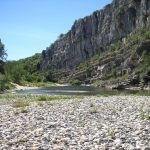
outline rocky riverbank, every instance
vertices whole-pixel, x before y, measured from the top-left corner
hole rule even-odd
[[[122,96],[100,97],[92,96],[94,97],[86,97],[75,99],[62,100],[46,101],[35,102],[29,103],[29,99],[23,106],[16,105],[18,101],[25,102],[27,101],[20,97],[17,101],[12,99],[11,100],[3,99],[0,100],[1,103],[0,108],[0,149],[15,149],[19,150],[28,149],[37,150],[35,149],[66,150],[100,150],[107,149],[114,150],[118,149],[123,150],[146,150],[150,149],[150,97],[146,96]]]

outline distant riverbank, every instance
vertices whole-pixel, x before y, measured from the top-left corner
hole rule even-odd
[[[39,87],[34,87],[24,86],[11,82],[9,83],[12,84],[14,87],[15,85],[16,90],[21,90],[34,89],[38,88]]]

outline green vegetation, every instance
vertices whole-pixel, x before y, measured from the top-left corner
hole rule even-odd
[[[150,75],[144,73],[148,72],[146,73],[150,72],[150,52],[145,50],[144,51],[142,55],[141,60],[142,61],[137,67],[135,70],[135,73],[139,75],[141,77],[144,82],[150,82],[150,76],[149,78]]]
[[[105,84],[113,84],[120,83],[120,82],[125,80],[128,79],[128,74],[125,74],[119,77],[110,77],[109,79],[101,80],[97,80],[93,83],[94,85]]]
[[[36,102],[37,105],[41,107],[43,107],[44,104],[43,103],[39,101],[40,102]]]
[[[46,100],[44,101],[58,100],[73,99],[79,98],[80,99],[84,98],[84,96],[77,96],[79,95],[75,96],[77,95],[72,96],[64,95],[38,95],[24,94],[2,94],[4,95],[0,95],[0,99],[28,99],[26,100],[30,99],[35,101],[39,101]]]
[[[29,106],[29,102],[21,101],[17,101],[19,102],[14,102],[12,105],[12,107],[16,108]]]
[[[65,35],[66,34],[62,33],[58,36],[58,39],[60,39],[64,37]]]
[[[21,113],[28,113],[28,110],[24,109],[21,109]]]
[[[35,101],[45,101],[58,100],[72,99],[81,98],[83,98],[83,96],[74,96],[60,95],[41,95],[40,97],[39,95]]]
[[[73,101],[72,104],[74,108],[76,108],[80,106],[81,101],[77,100],[75,101]]]
[[[140,110],[140,119],[143,120],[150,120],[150,108],[146,110],[145,111],[143,105]]]
[[[5,89],[6,79],[4,75],[0,73],[0,91],[6,90]]]
[[[7,55],[4,44],[1,42],[1,38],[0,41],[0,91],[6,90],[4,89],[6,88],[5,85],[7,82],[6,83],[6,78],[4,74],[4,69],[3,65],[4,67],[4,62],[6,59]]]
[[[90,107],[89,109],[89,113],[92,114],[93,114],[97,113],[97,109],[94,107]]]
[[[17,94],[15,95],[11,94],[9,95],[0,95],[0,99],[15,99],[18,101],[14,102],[13,101],[12,107],[17,108],[22,108],[21,110],[22,112],[20,113],[26,113],[29,111],[26,111],[25,107],[32,105],[37,105],[41,107],[43,106],[45,101],[48,103],[46,104],[51,106],[55,104],[51,101],[58,100],[63,100],[76,99],[78,100],[73,102],[74,107],[78,107],[81,101],[77,99],[83,99],[83,96],[69,96],[63,95],[65,96],[61,95],[21,95]]]
[[[30,87],[46,87],[55,86],[56,84],[52,82],[32,82],[22,81],[22,85],[24,85]]]
[[[115,139],[115,132],[113,128],[112,130],[108,130],[108,136],[109,136],[113,139]]]
[[[148,49],[137,50],[139,46],[143,41],[150,41],[150,30],[147,28],[142,28],[136,31],[126,37],[119,40],[110,45],[106,45],[109,47],[109,50],[102,53],[93,57],[88,59],[72,70],[71,71],[66,69],[56,70],[55,64],[50,64],[42,71],[39,63],[41,59],[42,54],[35,54],[34,56],[19,60],[20,61],[7,61],[5,64],[3,63],[6,57],[6,52],[3,45],[0,40],[0,80],[0,90],[10,89],[15,88],[8,83],[12,82],[27,86],[35,86],[37,87],[52,86],[56,84],[52,82],[66,83],[70,83],[72,85],[80,85],[85,81],[85,83],[92,82],[94,85],[113,84],[119,83],[125,80],[129,79],[130,75],[133,74],[138,75],[143,82],[146,83],[150,82],[150,74],[145,72],[150,72],[150,53]],[[100,72],[102,70],[106,71],[102,77],[98,78],[93,78],[93,70],[98,70],[98,66],[101,67],[105,67],[105,66],[100,65],[102,61],[107,61],[108,58],[112,58],[112,60],[118,61],[114,63],[114,66],[108,65],[103,69],[99,68]],[[132,73],[128,73],[128,68],[126,68],[120,63],[124,61],[119,59],[121,58],[125,60],[129,59],[129,64]],[[66,34],[60,34],[59,38],[63,38]],[[130,51],[128,51],[128,46],[129,48]],[[48,47],[46,50],[50,49]],[[108,62],[111,62],[109,59]],[[138,54],[138,58],[136,57]],[[53,47],[53,45],[50,46]],[[57,59],[56,62],[57,64]],[[108,63],[103,63],[106,64]]]
[[[148,49],[143,49],[139,50],[138,48],[142,42],[145,42],[150,40],[150,30],[147,28],[142,28],[137,30],[131,34],[127,37],[117,41],[113,44],[109,45],[109,46],[111,50],[105,52],[88,59],[85,61],[79,64],[79,66],[74,69],[66,79],[73,83],[72,78],[80,77],[80,75],[84,76],[84,77],[80,82],[87,79],[92,77],[92,76],[91,72],[95,69],[96,71],[99,64],[99,63],[106,60],[109,58],[108,62],[112,61],[111,60],[111,59],[116,60],[122,58],[125,60],[129,59],[129,63],[128,65],[130,69],[131,67],[131,72],[139,75],[141,79],[145,79],[143,76],[146,71],[150,71],[150,53]],[[129,78],[130,73],[128,73],[128,71],[124,66],[119,63],[115,65],[117,66],[111,67],[109,66],[105,68],[109,68],[109,72],[108,70],[102,78],[102,80],[97,79],[92,81],[93,82],[97,85],[98,84],[102,84],[106,83],[111,84],[115,84],[119,82],[123,81]],[[129,56],[128,54],[130,54],[130,58]],[[130,51],[127,50],[130,49]]]
[[[11,90],[15,89],[16,87],[8,82],[6,82],[4,86],[4,89]]]
[[[140,91],[134,90],[133,91],[131,90],[127,91],[121,91],[123,92],[119,91],[115,91],[107,93],[103,93],[95,95],[98,97],[102,97],[117,96],[150,96],[150,92],[149,91],[145,91],[139,90]]]
[[[42,95],[38,97],[37,100],[38,101],[46,101],[48,97],[43,95]]]
[[[90,107],[94,107],[94,105],[91,101],[90,103]]]
[[[15,109],[17,110],[13,113],[16,115],[19,115],[21,113],[25,114],[29,112],[28,110],[23,107],[20,107],[21,109]],[[15,107],[15,108],[19,108],[19,107]]]
[[[41,58],[41,54],[35,54],[34,56],[19,60],[20,61],[7,61],[4,66],[5,74],[5,75],[7,82],[12,82],[31,87],[38,87],[53,86],[56,84],[50,81],[52,81],[52,72],[50,71],[43,71],[45,72],[40,71],[40,68],[39,63]]]
[[[22,59],[18,61],[7,61],[4,66],[5,73],[7,81],[9,81],[14,82],[19,84],[23,84],[27,82],[40,82],[44,80],[44,76],[39,73],[38,70],[38,63],[40,60],[41,54],[35,54],[34,56],[24,59]]]
[[[23,94],[2,94],[4,95],[0,95],[0,99],[18,99],[22,98],[27,99],[32,99],[37,97],[39,95],[35,96],[37,95]]]
[[[116,95],[116,92],[115,94],[113,93],[106,93],[108,94],[104,93],[102,94],[98,94],[95,96],[100,97],[107,97]]]
[[[141,28],[137,30],[130,36],[128,36],[127,40],[127,44],[138,38],[140,41],[138,42],[142,41],[146,41],[144,40],[150,39],[150,32],[149,28]]]
[[[91,102],[90,101],[90,105],[89,112],[90,114],[94,114],[98,112],[95,105]]]
[[[82,82],[76,79],[77,80],[71,80],[70,83],[72,85],[81,85]]]
[[[5,61],[7,56],[7,55],[4,44],[1,42],[1,38],[0,40],[0,61]],[[1,72],[1,71],[0,70],[0,72]]]

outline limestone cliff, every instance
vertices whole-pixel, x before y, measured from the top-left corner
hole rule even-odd
[[[105,85],[115,84],[120,82],[124,85],[139,84],[143,83],[147,85],[150,83],[150,0],[113,0],[113,2],[105,7],[104,9],[96,11],[91,15],[84,18],[76,21],[69,32],[65,34],[60,36],[52,45],[42,52],[42,58],[39,64],[41,70],[53,72],[51,78],[55,81],[67,82],[78,81],[84,83],[96,83],[99,85],[103,85],[103,80]]]
[[[55,41],[52,45],[42,52],[42,59],[40,63],[41,68],[45,68],[49,65],[51,68],[60,69],[72,69],[79,65],[83,61],[97,54],[101,55],[102,53],[111,49],[111,45],[117,41],[120,40],[124,41],[126,36],[131,33],[138,28],[150,25],[150,0],[113,0],[113,2],[105,7],[104,9],[96,11],[91,15],[79,20],[75,21],[70,31]]]

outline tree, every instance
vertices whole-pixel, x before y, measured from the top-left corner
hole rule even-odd
[[[4,73],[4,67],[3,69],[4,65],[4,61],[6,60],[6,55],[7,57],[6,51],[4,47],[4,45],[1,41],[0,39],[0,91],[3,91],[5,89],[5,85],[6,81]]]
[[[20,84],[24,77],[25,73],[24,68],[23,70],[23,65],[20,63],[16,61],[10,61],[6,62],[4,66],[5,74],[7,81],[10,81]]]
[[[7,53],[6,55],[6,50],[4,49],[4,45],[1,41],[1,38],[0,40],[0,73],[4,73],[4,69],[3,68],[4,62],[6,59]]]
[[[37,69],[37,64],[39,63],[41,58],[41,54],[35,54],[34,56],[23,59],[21,59],[17,61],[7,61],[4,66],[5,75],[8,82],[9,81],[21,84],[27,81],[28,82],[38,82],[43,80],[43,75],[39,74],[38,67]]]
[[[5,61],[7,56],[6,49],[5,51],[4,45],[1,41],[1,38],[0,40],[0,59],[1,61]]]
[[[58,39],[60,39],[64,37],[66,35],[62,33],[58,36]]]

